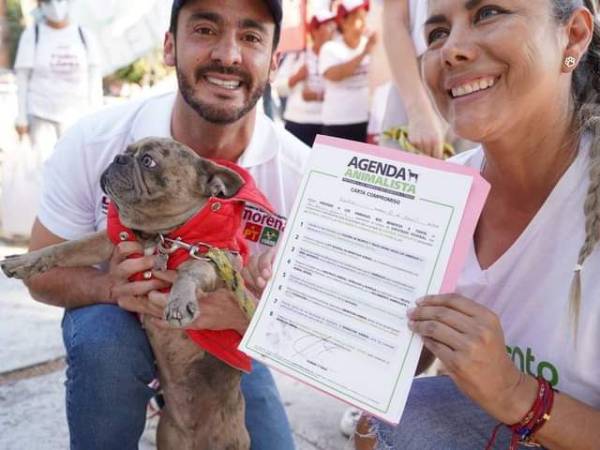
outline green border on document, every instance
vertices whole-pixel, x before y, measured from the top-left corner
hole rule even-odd
[[[365,404],[384,414],[389,412],[391,403],[396,393],[400,379],[404,370],[405,365],[408,354],[414,342],[414,333],[412,333],[396,381],[387,405],[385,409],[380,409],[378,406],[361,399],[352,396],[347,393],[325,383],[321,380],[306,373],[302,373],[302,375],[344,396]],[[425,199],[420,200],[444,207],[449,208],[451,212],[442,240],[442,248],[447,238],[449,228],[456,209],[453,206]],[[316,174],[334,178],[340,178],[335,175],[316,170],[312,170],[309,174],[307,181],[305,184],[298,204],[302,205],[307,188],[313,175]],[[427,287],[427,293],[431,287],[434,272],[438,265],[441,253],[441,249],[436,258]],[[270,359],[293,371],[297,371],[297,368],[291,366],[278,358],[269,355]],[[249,348],[263,355],[266,354],[254,346]],[[286,253],[287,249],[291,241],[289,239],[281,255]],[[256,324],[250,332],[250,341],[256,329]],[[297,215],[289,230],[294,230],[296,222]],[[280,265],[282,264],[283,258],[276,268],[274,273],[278,273]],[[268,294],[269,297],[274,286],[271,284]],[[266,308],[261,308],[260,320]]]

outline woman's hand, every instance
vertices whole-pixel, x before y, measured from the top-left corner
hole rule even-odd
[[[451,294],[425,297],[417,302],[417,307],[408,311],[409,329],[422,336],[425,347],[441,360],[450,376],[461,390],[491,415],[503,423],[511,424],[519,421],[526,413],[534,402],[537,390],[537,381],[519,372],[509,358],[506,349],[504,337],[499,319],[492,311],[473,301],[458,295]]]

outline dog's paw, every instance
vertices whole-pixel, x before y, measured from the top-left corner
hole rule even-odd
[[[179,299],[170,300],[165,310],[165,318],[172,327],[183,328],[191,324],[198,314],[198,306],[195,300],[192,301]]]
[[[33,254],[25,254],[23,255],[18,255],[8,256],[7,258],[0,262],[0,267],[6,276],[10,278],[15,278],[23,280],[31,277],[37,274],[45,272],[51,268],[50,259],[45,257]]]

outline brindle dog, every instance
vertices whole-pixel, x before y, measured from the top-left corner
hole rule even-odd
[[[245,407],[240,388],[240,372],[205,352],[188,338],[184,330],[162,330],[145,317],[141,317],[155,356],[166,405],[162,412],[157,433],[158,449],[197,450],[249,450],[250,443],[244,420]],[[118,156],[102,175],[101,182],[104,190],[117,205],[121,222],[135,233],[146,249],[156,244],[159,236],[177,228],[197,213],[211,196],[226,198],[234,196],[244,182],[237,173],[198,156],[186,146],[169,139],[149,138],[130,145],[124,153]],[[0,263],[2,269],[7,276],[26,279],[55,267],[75,267],[96,265],[109,259],[115,247],[103,230],[82,240],[65,242],[22,255],[8,258]],[[191,259],[179,266],[176,280],[171,289],[165,317],[173,327],[183,328],[198,316],[197,293],[213,291],[225,285],[211,262]],[[237,257],[231,254],[232,263],[237,264]]]

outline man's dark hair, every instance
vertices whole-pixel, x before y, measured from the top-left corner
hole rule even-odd
[[[176,38],[178,26],[178,21],[179,13],[184,4],[186,0],[179,1],[175,0],[171,13],[170,23],[169,30],[173,35]],[[270,6],[273,15],[275,26],[273,41],[273,51],[275,51],[279,43],[281,34],[281,17],[279,11],[274,11],[272,6]],[[268,2],[271,4],[272,2]]]

